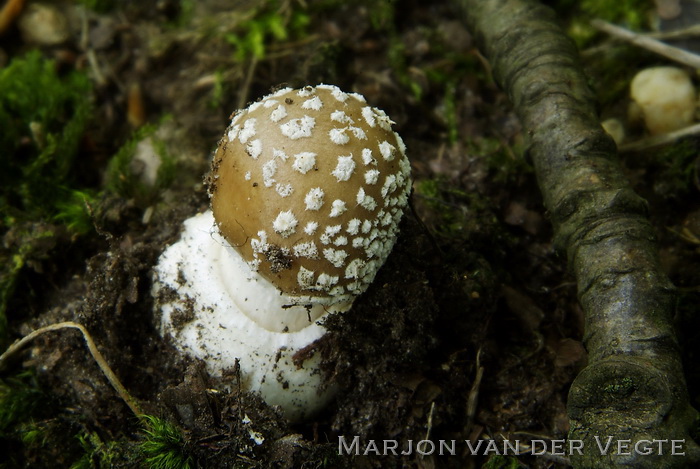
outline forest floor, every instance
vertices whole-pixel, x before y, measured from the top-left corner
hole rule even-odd
[[[0,468],[109,467],[205,467],[490,467],[566,467],[565,455],[470,455],[465,440],[519,441],[525,450],[532,440],[563,440],[568,436],[567,391],[578,372],[586,365],[583,315],[577,301],[575,279],[567,272],[566,261],[552,246],[552,232],[525,149],[526,143],[508,100],[493,81],[488,62],[478,53],[453,1],[403,2],[163,0],[145,6],[136,1],[114,2],[28,4],[23,15],[0,36],[0,65],[7,67],[34,48],[53,61],[60,78],[76,71],[89,77],[91,113],[63,183],[87,195],[78,206],[91,221],[85,230],[61,222],[61,216],[27,215],[27,203],[4,191],[1,254],[5,345],[39,327],[71,320],[86,326],[113,371],[147,414],[174,425],[170,438],[154,437],[113,389],[75,331],[66,330],[40,335],[0,377]],[[327,379],[340,390],[329,407],[309,422],[291,424],[256,396],[222,388],[193,360],[182,357],[160,337],[150,292],[153,267],[164,248],[178,239],[182,221],[209,206],[204,179],[213,152],[233,111],[283,85],[296,87],[327,82],[364,95],[369,103],[387,112],[407,145],[413,173],[412,209],[406,213],[397,245],[372,285],[347,314],[331,316],[321,345]],[[693,404],[700,405],[698,290],[700,283],[700,163],[697,140],[691,138],[657,150],[620,154],[634,188],[649,201],[663,266],[680,291],[677,319]],[[628,126],[628,140],[643,137],[643,129],[626,124],[627,84],[636,71],[665,61],[631,46],[612,43],[579,25],[593,13],[568,11],[561,19],[582,44],[584,63],[600,96],[602,117],[617,117]],[[455,454],[380,455],[383,440],[398,440],[400,452],[411,441],[456,442]],[[360,437],[360,454],[373,439],[380,448],[365,455],[338,454],[338,439]],[[18,160],[39,140],[25,124]],[[46,11],[26,27],[28,11],[37,7]],[[60,42],[50,42],[51,34],[64,32]],[[149,165],[161,161],[158,177]]]

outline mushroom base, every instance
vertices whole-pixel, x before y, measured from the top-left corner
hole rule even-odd
[[[210,375],[223,377],[239,363],[242,387],[248,391],[259,392],[267,404],[279,406],[290,420],[303,420],[322,408],[334,395],[333,389],[323,385],[319,368],[320,356],[308,347],[326,333],[320,322],[329,313],[349,310],[351,303],[328,305],[309,297],[303,298],[284,295],[272,284],[252,270],[240,256],[218,233],[211,210],[185,221],[181,240],[164,250],[155,269],[153,293],[160,316],[161,334],[171,339],[176,348],[188,355],[203,360]]]

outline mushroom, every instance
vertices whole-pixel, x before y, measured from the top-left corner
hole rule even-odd
[[[630,120],[635,120],[635,116],[643,118],[647,130],[653,135],[665,133],[680,129],[691,124],[693,120],[697,104],[696,92],[689,75],[683,70],[675,67],[663,66],[644,69],[635,75],[630,86],[630,94],[633,102],[630,108]]]
[[[161,330],[180,351],[203,360],[210,374],[222,377],[238,363],[244,388],[257,392],[270,404],[280,406],[290,420],[302,420],[322,408],[333,395],[334,389],[324,388],[318,368],[320,358],[311,345],[326,333],[321,321],[330,313],[349,311],[355,298],[368,288],[393,247],[410,191],[410,168],[402,138],[391,129],[393,123],[384,112],[368,105],[362,95],[344,92],[331,84],[297,89],[283,88],[235,114],[213,158],[209,186],[211,209],[186,221],[181,240],[164,251],[155,270],[154,293],[161,316]]]

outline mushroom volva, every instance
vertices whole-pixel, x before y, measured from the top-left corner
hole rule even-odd
[[[153,291],[160,316],[161,331],[180,351],[204,361],[210,374],[220,377],[238,361],[244,389],[260,393],[269,404],[280,406],[291,420],[301,420],[321,409],[332,396],[334,390],[321,386],[318,354],[309,353],[310,345],[326,333],[320,321],[329,313],[349,311],[354,299],[368,288],[393,247],[411,187],[410,166],[401,137],[391,129],[393,123],[384,112],[368,105],[362,95],[344,92],[331,84],[299,89],[284,88],[235,113],[213,157],[209,186],[211,209],[186,221],[180,241],[165,249],[155,270]]]

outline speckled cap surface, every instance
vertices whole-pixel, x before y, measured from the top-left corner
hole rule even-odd
[[[210,186],[211,206],[221,233],[252,267],[285,293],[302,297],[324,297],[330,302],[345,301],[363,292],[371,282],[393,247],[410,190],[410,166],[402,139],[391,128],[392,122],[384,112],[369,106],[361,95],[344,92],[330,84],[296,90],[285,88],[265,97],[236,114],[220,143],[213,160]]]

